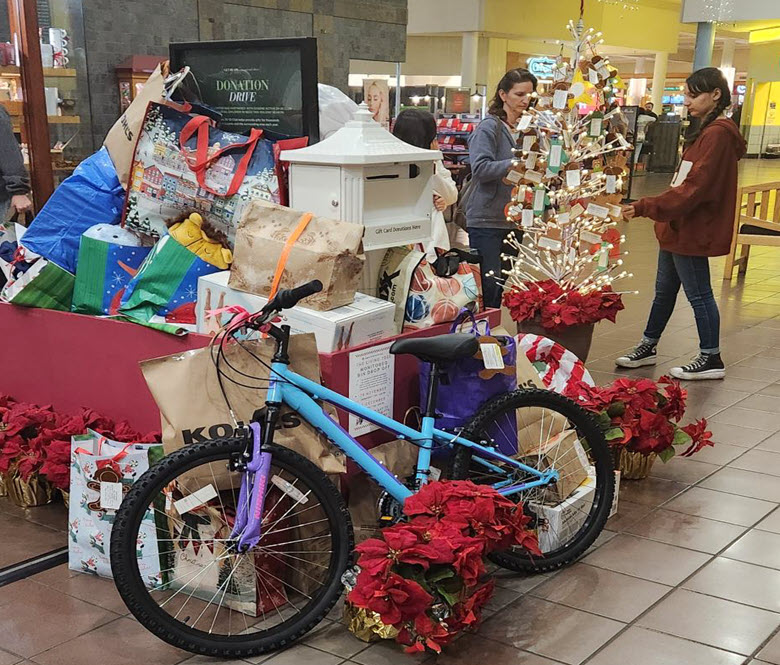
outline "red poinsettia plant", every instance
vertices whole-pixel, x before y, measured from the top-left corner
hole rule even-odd
[[[596,414],[609,442],[613,446],[625,447],[627,451],[648,454],[656,453],[665,463],[676,454],[676,447],[682,449],[681,456],[691,456],[706,446],[713,445],[705,418],[685,426],[678,425],[685,413],[687,393],[675,379],[665,376],[656,381],[644,378],[637,379],[621,378],[606,386],[590,386],[581,382],[568,387],[565,394]]]
[[[119,442],[153,442],[161,440],[158,433],[142,434],[136,431],[125,421],[117,423],[87,408],[82,408],[77,414],[71,415],[54,411],[51,406],[42,406],[16,401],[8,396],[0,395],[0,473],[4,474],[17,472],[23,480],[28,480],[35,473],[45,477],[54,487],[67,490],[69,486],[71,437],[85,433],[90,429]]]
[[[476,485],[468,481],[436,481],[428,484],[405,501],[404,513],[409,521],[382,530],[381,538],[367,540],[357,547],[359,574],[347,600],[355,606],[377,613],[385,624],[394,626],[399,632],[396,640],[410,652],[431,650],[437,653],[461,631],[477,627],[482,611],[493,593],[493,581],[486,576],[485,557],[492,552],[519,546],[540,557],[536,535],[526,527],[530,519],[523,513],[522,506],[506,499],[491,487]]]
[[[576,289],[566,290],[552,279],[538,281],[527,281],[513,287],[504,293],[503,302],[508,309],[513,320],[517,322],[536,320],[547,330],[553,331],[576,325],[596,323],[606,318],[614,323],[618,312],[624,309],[621,295],[608,286],[582,294]]]

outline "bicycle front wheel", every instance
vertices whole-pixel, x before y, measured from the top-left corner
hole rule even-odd
[[[333,606],[342,592],[341,577],[351,557],[353,538],[349,514],[338,490],[313,463],[288,449],[273,445],[260,542],[247,552],[239,552],[237,542],[231,536],[243,474],[229,469],[231,455],[244,451],[245,441],[237,437],[186,446],[155,464],[132,487],[116,515],[111,544],[112,572],[119,592],[131,612],[145,628],[172,645],[197,654],[230,658],[243,658],[282,648],[316,626]],[[158,551],[146,556],[155,543]]]
[[[530,487],[509,496],[523,503],[523,510],[532,518],[531,526],[538,534],[542,557],[530,555],[527,551],[516,549],[492,555],[492,560],[503,567],[520,572],[546,572],[566,565],[584,553],[596,539],[608,519],[614,492],[614,477],[612,457],[602,431],[593,416],[572,401],[554,392],[534,389],[514,391],[501,396],[487,404],[464,430],[462,437],[486,447],[494,447],[539,472],[554,470],[559,476],[555,483]],[[450,469],[450,478],[501,487],[537,481],[537,476],[486,456],[466,446],[456,446]]]

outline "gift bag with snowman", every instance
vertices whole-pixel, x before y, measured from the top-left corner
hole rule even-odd
[[[164,456],[161,444],[125,444],[110,440],[89,429],[88,434],[71,437],[71,468],[68,540],[70,569],[106,577],[112,577],[109,557],[111,529],[119,506],[132,485],[151,465]],[[157,527],[166,528],[164,512],[150,508],[141,523],[136,550],[142,577],[150,588],[163,584],[163,576],[157,536]]]

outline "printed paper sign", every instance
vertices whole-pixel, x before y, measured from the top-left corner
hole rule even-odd
[[[671,183],[670,187],[677,187],[681,185],[684,181],[691,169],[693,165],[692,161],[686,160],[682,160],[680,165]]]
[[[594,69],[593,68],[589,68],[588,74],[588,78],[591,84],[595,85],[599,83],[599,76],[598,72]]]
[[[381,414],[393,418],[395,371],[394,356],[388,352],[392,342],[351,353],[349,357],[349,395],[350,399]],[[353,414],[349,415],[349,433],[355,437],[380,429],[376,425]]]
[[[536,138],[534,135],[529,134],[523,137],[522,146],[522,150],[525,152],[529,152],[532,148]]]
[[[212,484],[209,485],[181,499],[174,502],[174,507],[179,514],[183,515],[204,505],[218,496],[218,492]]]
[[[589,244],[599,244],[603,241],[600,235],[595,233],[584,230],[580,232],[580,240]]]
[[[534,223],[534,211],[531,209],[523,209],[521,221],[521,225],[526,228],[532,227]]]
[[[123,495],[122,488],[123,486],[121,482],[100,482],[100,507],[106,510],[117,510],[121,506]]]
[[[557,222],[559,226],[564,226],[569,224],[571,220],[570,219],[570,215],[567,211],[567,213],[559,213],[557,216]]]
[[[545,191],[544,188],[538,188],[534,190],[533,208],[534,212],[543,212],[544,208]]]
[[[557,109],[562,109],[566,108],[568,101],[568,90],[563,90],[559,89],[554,91],[553,98],[553,107]]]
[[[609,213],[608,209],[605,207],[592,202],[588,204],[587,211],[588,214],[602,219],[608,217]]]
[[[553,169],[559,169],[561,164],[562,158],[562,145],[559,143],[554,143],[550,148],[548,164],[548,168]]]
[[[560,241],[549,238],[545,236],[539,238],[537,243],[539,247],[553,251],[559,251],[562,249],[562,245]]]
[[[591,137],[598,137],[602,132],[603,120],[603,116],[601,114],[592,116],[589,123],[588,136]]]
[[[570,213],[570,218],[575,219],[584,213],[585,209],[580,205],[582,204],[577,203],[571,208]]]
[[[524,178],[534,183],[539,183],[542,181],[543,177],[542,173],[533,170],[529,170],[524,174]]]
[[[613,204],[607,204],[609,211],[609,216],[615,219],[620,219],[622,216],[622,210],[621,206]]]
[[[610,194],[614,194],[616,192],[617,180],[617,175],[606,175],[606,193]]]
[[[526,169],[534,169],[538,157],[538,153],[532,150],[527,156],[525,163]]]
[[[505,368],[500,346],[496,343],[481,343],[480,347],[483,359],[485,369],[501,370]]]
[[[509,171],[506,177],[507,180],[514,184],[516,184],[522,179],[523,175],[521,172],[513,169]]]
[[[567,187],[573,188],[581,186],[581,169],[572,169],[570,170],[566,170],[566,183]]]

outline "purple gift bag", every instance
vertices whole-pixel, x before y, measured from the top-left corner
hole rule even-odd
[[[485,403],[495,396],[517,389],[517,381],[515,372],[517,348],[513,337],[500,335],[491,337],[489,323],[485,319],[483,333],[479,329],[479,325],[471,311],[464,308],[453,323],[450,332],[454,333],[464,318],[470,318],[472,322],[470,333],[478,337],[489,337],[502,348],[502,358],[505,365],[514,369],[510,374],[495,372],[485,372],[485,364],[482,358],[472,357],[453,361],[442,367],[446,372],[449,382],[440,384],[438,392],[436,427],[440,429],[454,429],[464,427]],[[516,451],[516,424],[503,428],[507,432],[490,433],[503,453],[513,455]],[[420,386],[421,406],[425,404],[432,366],[428,363],[422,363],[420,375]],[[485,374],[493,374],[488,378],[484,378]]]

